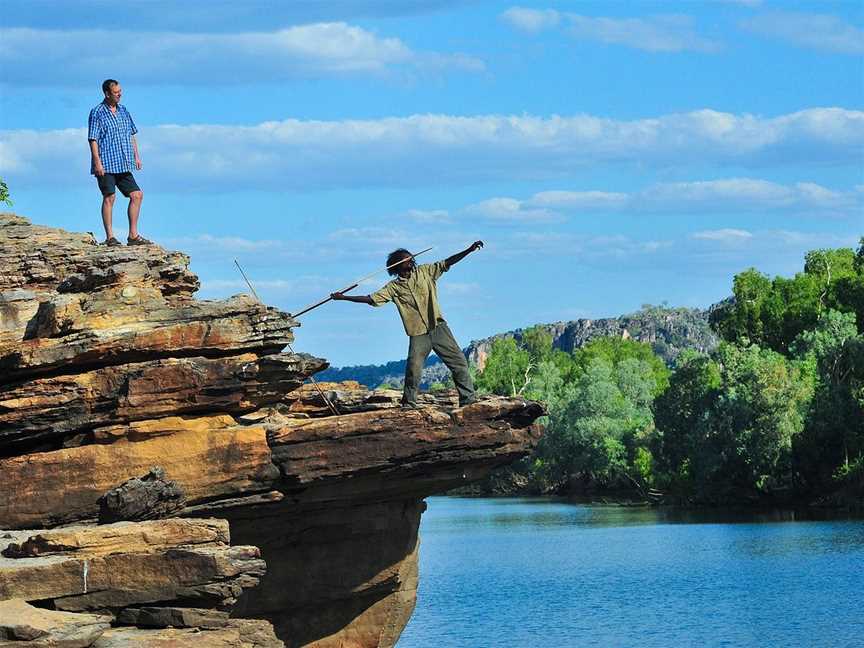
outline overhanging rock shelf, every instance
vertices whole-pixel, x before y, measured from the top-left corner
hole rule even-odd
[[[417,584],[418,530],[425,497],[482,478],[491,470],[526,455],[538,441],[542,405],[521,399],[491,398],[457,409],[454,394],[426,395],[419,410],[400,410],[397,391],[370,391],[354,383],[321,385],[341,413],[333,416],[317,391],[304,382],[328,363],[309,354],[284,352],[300,322],[243,294],[219,302],[194,299],[199,283],[186,255],[153,246],[105,248],[90,235],[40,226],[14,214],[0,214],[0,511],[0,641],[15,640],[15,645],[97,646],[242,646],[393,647],[415,606]],[[184,490],[187,507],[171,518],[97,525],[98,497],[128,479],[141,476],[157,465]]]

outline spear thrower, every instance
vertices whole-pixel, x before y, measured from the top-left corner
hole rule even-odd
[[[382,269],[369,274],[355,281],[354,283],[338,292],[343,293],[355,288],[363,281],[376,275],[385,270],[388,270],[429,251],[434,248],[430,247],[422,251],[404,258]],[[313,376],[309,375],[309,379],[315,387],[331,411],[336,415],[340,415],[338,408],[331,401],[324,392]],[[234,262],[257,302],[262,303],[250,280],[249,280],[239,263],[235,258]],[[291,316],[295,318],[318,307],[331,300],[331,296],[310,306]],[[290,344],[287,344],[288,349],[293,353],[295,353]]]
[[[433,247],[429,247],[417,253],[406,257],[382,269],[373,272],[358,279],[353,283],[347,287],[341,290],[334,292],[341,293],[345,293],[355,288],[364,281],[386,270],[389,270],[409,260],[419,256],[433,249]],[[332,300],[332,297],[328,297],[309,306],[296,313],[290,314],[294,319]]]

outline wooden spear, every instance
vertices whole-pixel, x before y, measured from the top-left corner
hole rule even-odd
[[[408,260],[419,256],[433,249],[433,247],[429,247],[417,253],[404,258],[382,269],[378,270],[358,279],[349,286],[341,290],[334,292],[344,293],[357,287],[362,282],[386,270],[389,270]],[[332,300],[332,297],[328,296],[327,298],[322,300],[307,307],[297,313],[289,314],[293,317],[296,318]]]

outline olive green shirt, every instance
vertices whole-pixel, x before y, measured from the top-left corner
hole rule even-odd
[[[445,260],[433,263],[417,266],[407,278],[397,277],[369,296],[375,306],[381,306],[390,301],[394,302],[399,312],[407,336],[423,335],[434,329],[437,321],[442,318],[437,296],[436,280],[448,269]]]

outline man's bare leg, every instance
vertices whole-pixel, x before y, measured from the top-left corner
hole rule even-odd
[[[107,240],[113,237],[112,220],[113,207],[115,199],[115,193],[107,196],[103,196],[103,199],[101,209],[102,220]]]
[[[128,212],[129,228],[129,239],[137,239],[139,235],[137,228],[137,224],[143,197],[143,192],[139,190],[130,193],[129,198]]]

